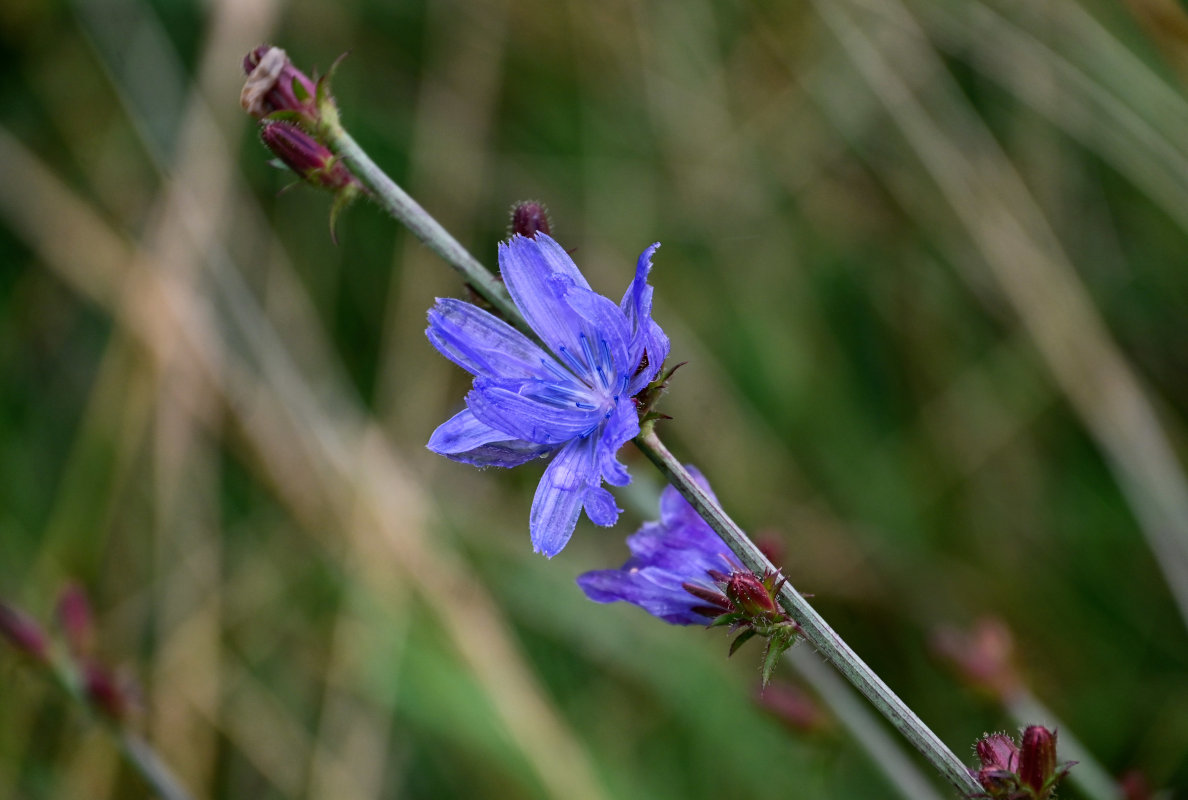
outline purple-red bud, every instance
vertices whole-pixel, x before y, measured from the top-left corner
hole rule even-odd
[[[756,699],[760,706],[774,715],[785,725],[795,733],[816,733],[830,728],[830,718],[816,701],[798,687],[787,683],[773,683],[756,693]]]
[[[967,631],[947,627],[938,629],[932,636],[931,647],[936,654],[950,663],[957,673],[971,687],[1002,700],[1017,692],[1022,682],[1013,658],[1014,646],[1012,634],[1006,624],[997,618],[987,617],[979,620]]]
[[[41,627],[30,617],[21,611],[4,603],[0,603],[0,635],[20,652],[40,663],[48,663],[48,641]]]
[[[1018,762],[1019,748],[1011,738],[1004,733],[993,733],[976,743],[975,749],[983,768],[1013,772],[1017,769]]]
[[[1056,733],[1041,726],[1029,726],[1023,732],[1021,745],[1003,733],[990,734],[975,745],[982,769],[972,773],[986,791],[986,796],[998,800],[1048,800],[1053,796],[1056,786],[1075,762],[1057,764]]]
[[[1050,731],[1042,726],[1032,726],[1026,728],[1023,733],[1018,772],[1021,781],[1039,795],[1049,780],[1055,775],[1057,766],[1056,745],[1056,731]]]
[[[78,584],[70,583],[60,594],[57,606],[57,618],[62,630],[71,655],[78,661],[90,655],[93,649],[94,632],[93,617],[90,604],[84,591]]]
[[[544,205],[535,201],[524,201],[513,206],[511,224],[511,234],[534,238],[537,232],[541,232],[551,236],[550,222],[548,212]]]
[[[130,700],[128,693],[109,670],[96,662],[89,661],[82,666],[83,689],[88,700],[94,709],[112,721],[119,722],[124,720],[129,710]]]
[[[257,120],[277,111],[293,111],[310,120],[317,119],[316,98],[317,84],[292,64],[284,50],[270,46],[264,45],[256,48],[245,56],[243,64],[247,77],[241,95],[241,106]]]
[[[738,611],[752,618],[764,618],[779,615],[779,608],[766,585],[752,573],[744,571],[737,571],[730,575],[723,590]]]
[[[288,167],[305,181],[317,187],[336,192],[347,187],[359,187],[359,182],[344,164],[326,147],[295,124],[281,121],[268,123],[261,126],[260,135],[264,145]]]

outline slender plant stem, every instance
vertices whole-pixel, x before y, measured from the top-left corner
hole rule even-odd
[[[355,175],[367,186],[375,200],[394,218],[406,226],[412,233],[456,271],[481,295],[522,331],[531,333],[512,301],[506,289],[493,273],[476,260],[456,239],[385,173],[374,162],[346,131],[335,121],[328,125],[325,134],[328,146],[343,159]]]
[[[785,581],[779,595],[780,603],[802,629],[805,637],[823,657],[837,668],[947,780],[964,795],[977,794],[983,791],[964,764],[874,672],[790,584]],[[647,424],[635,441],[640,450],[656,465],[671,483],[716,532],[747,568],[758,574],[776,569],[744,532],[694,480],[682,463],[677,460],[656,435],[653,424]]]
[[[803,630],[806,639],[855,686],[930,763],[965,797],[983,792],[966,767],[896,694],[875,674],[790,584],[785,583],[779,597],[782,605]],[[406,226],[521,330],[533,335],[502,284],[373,162],[332,116],[321,130],[327,145],[344,160],[387,212]],[[665,447],[649,422],[634,442],[718,534],[745,566],[759,574],[774,567],[741,529],[692,479],[687,470]]]
[[[916,762],[912,760],[902,746],[838,674],[813,653],[804,648],[794,647],[785,654],[784,659],[829,707],[837,719],[880,769],[904,800],[941,800],[941,796],[930,781],[932,775],[925,775]]]
[[[116,740],[119,751],[124,760],[154,791],[161,800],[193,800],[191,796],[154,748],[140,736],[119,723],[103,718],[95,711],[94,716]],[[60,690],[74,703],[93,712],[94,708],[84,694],[76,675],[58,659],[46,664],[47,670]]]

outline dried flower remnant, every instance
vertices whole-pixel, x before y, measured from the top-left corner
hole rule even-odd
[[[640,254],[634,280],[619,305],[593,291],[563,247],[541,231],[533,239],[517,235],[499,248],[500,271],[515,304],[547,350],[490,313],[462,300],[440,299],[429,313],[428,338],[437,350],[476,377],[464,410],[437,428],[428,442],[429,449],[454,460],[478,466],[514,467],[543,456],[553,455],[537,489],[529,519],[534,550],[552,558],[566,545],[583,510],[594,524],[612,526],[621,512],[601,482],[623,486],[631,480],[615,453],[641,430],[632,397],[648,385],[669,351],[668,339],[651,317],[652,288],[646,283],[656,243]]]
[[[318,83],[295,67],[283,49],[262,44],[245,56],[243,64],[247,78],[241,92],[241,105],[250,115],[261,120],[277,112],[290,112],[312,127],[319,115],[317,104]]]

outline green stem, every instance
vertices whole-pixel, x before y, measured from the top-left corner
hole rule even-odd
[[[788,583],[780,593],[781,604],[804,630],[805,638],[890,720],[893,726],[964,796],[983,792],[962,762],[940,740],[857,655]],[[535,338],[502,284],[390,178],[360,148],[331,113],[320,131],[328,147],[341,157],[387,211],[408,228],[516,326]],[[758,574],[774,568],[754,544],[711,498],[694,482],[685,467],[666,449],[649,422],[634,442],[722,538],[743,564]]]
[[[828,661],[836,667],[946,779],[965,796],[983,792],[964,764],[874,672],[790,584],[785,581],[779,596],[780,603],[802,629],[806,640]],[[654,431],[654,424],[648,423],[635,441],[637,447],[656,465],[669,481],[707,522],[748,569],[757,574],[776,568],[742,530],[694,480],[688,471],[663,444]]]
[[[395,219],[407,227],[412,233],[456,271],[506,318],[523,331],[532,335],[512,301],[505,287],[494,274],[480,263],[442,226],[375,164],[333,116],[327,121],[324,114],[322,133],[328,147],[341,158],[370,191],[372,197]]]

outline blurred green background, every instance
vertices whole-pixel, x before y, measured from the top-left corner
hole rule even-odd
[[[704,0],[506,1],[4,0],[0,23],[0,596],[45,620],[63,583],[81,580],[97,605],[101,655],[138,681],[143,709],[136,723],[199,798],[554,798],[893,797],[894,788],[842,726],[798,733],[755,705],[758,647],[727,660],[724,634],[662,625],[635,608],[589,604],[572,578],[625,559],[624,536],[654,514],[658,475],[627,447],[635,484],[618,495],[627,513],[611,531],[582,522],[569,548],[551,562],[530,553],[526,517],[541,466],[482,472],[428,454],[423,442],[460,405],[469,377],[435,354],[422,334],[431,298],[461,293],[452,273],[375,207],[362,202],[340,218],[336,247],[326,225],[329,200],[272,167],[238,101],[243,53],[263,41],[281,45],[300,66],[323,69],[347,50],[335,87],[345,124],[370,154],[488,265],[515,200],[540,199],[595,288],[618,298],[642,249],[656,240],[656,314],[684,367],[665,402],[667,443],[709,476],[721,500],[746,528],[781,538],[787,575],[885,679],[964,758],[983,731],[1018,728],[1008,710],[968,689],[928,652],[932,631],[994,614],[1012,628],[1025,684],[1114,777],[1136,770],[1172,796],[1188,795],[1188,501],[1183,472],[1188,376],[1188,20],[1177,1],[837,0],[726,3]],[[0,651],[0,798],[136,798],[148,793],[106,735],[7,648]]]

